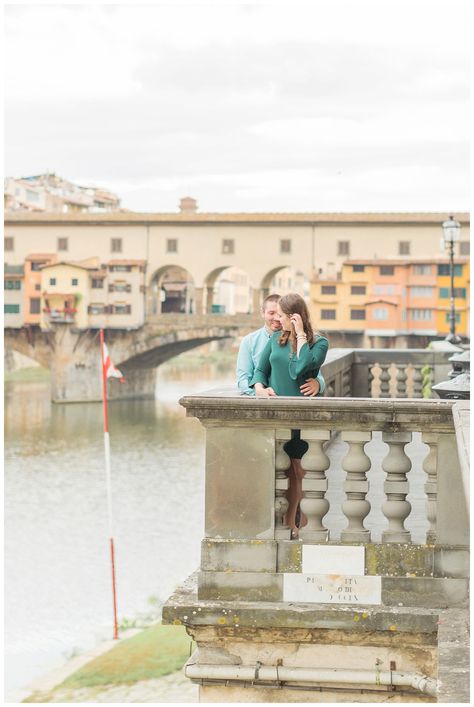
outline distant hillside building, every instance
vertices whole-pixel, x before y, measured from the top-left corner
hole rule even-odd
[[[5,212],[12,212],[23,211],[53,213],[100,213],[120,211],[120,199],[110,191],[94,187],[80,186],[59,177],[53,173],[47,173],[17,179],[13,178],[7,178],[4,183],[4,206]]]

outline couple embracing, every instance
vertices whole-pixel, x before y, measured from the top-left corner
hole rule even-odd
[[[302,297],[294,293],[281,297],[272,294],[263,301],[262,314],[265,326],[243,338],[237,360],[238,387],[242,393],[259,397],[296,396],[312,397],[323,392],[325,385],[320,368],[325,359],[328,348],[328,340],[313,331],[307,306]],[[306,517],[300,512],[299,503],[303,495],[302,480],[305,473],[300,460],[309,447],[300,437],[300,430],[292,430],[291,440],[285,444],[284,448],[290,459],[288,499],[288,508],[285,521],[290,528],[292,540],[299,538],[299,529],[307,523]]]

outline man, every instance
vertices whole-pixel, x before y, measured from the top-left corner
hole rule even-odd
[[[262,352],[273,333],[281,330],[281,323],[277,316],[277,303],[280,298],[279,295],[274,294],[265,298],[262,305],[262,315],[264,322],[264,326],[256,331],[249,334],[243,338],[239,350],[237,361],[237,381],[240,392],[245,395],[255,395],[254,389],[249,387],[249,383],[252,378]],[[308,378],[300,388],[302,394],[308,397],[312,397],[323,393],[325,388],[325,380],[320,372],[316,378]]]

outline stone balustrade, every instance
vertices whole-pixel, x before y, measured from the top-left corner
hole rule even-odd
[[[322,369],[327,385],[326,395],[330,397],[363,397],[380,398],[384,397],[401,398],[422,398],[425,379],[429,379],[431,383],[437,383],[446,379],[451,368],[449,360],[450,353],[428,350],[410,349],[330,349],[327,360]]]
[[[285,572],[305,544],[362,544],[376,553],[398,558],[399,567],[392,563],[391,573],[405,575],[407,565],[403,563],[403,549],[412,546],[414,553],[422,553],[428,566],[436,564],[438,576],[465,576],[469,531],[463,476],[460,468],[453,417],[453,402],[444,400],[324,398],[282,398],[260,399],[211,391],[207,394],[188,396],[180,401],[189,415],[197,417],[206,429],[206,478],[205,527],[200,584],[201,596],[242,598],[246,593],[231,594],[234,581],[252,583],[252,573],[259,574],[258,589],[248,595],[268,600],[277,599],[269,573]],[[299,429],[309,448],[301,460],[305,472],[301,509],[309,521],[300,533],[300,541],[290,541],[290,530],[284,523],[288,482],[286,474],[290,464],[283,447],[293,429]],[[413,513],[410,497],[411,478],[415,473],[423,476],[425,501],[414,522],[427,528],[423,538],[414,540],[408,525]],[[372,512],[381,520],[380,537],[374,538],[365,521]],[[341,487],[343,502],[331,505],[327,488],[332,484]],[[334,440],[346,449],[338,462],[333,456]],[[338,535],[326,520],[326,516],[343,525]],[[381,497],[371,497],[371,484],[381,489]]]

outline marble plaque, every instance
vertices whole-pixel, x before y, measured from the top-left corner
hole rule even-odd
[[[354,575],[285,573],[283,585],[283,600],[288,602],[325,603],[344,605],[375,604],[381,604],[381,576],[360,576]]]
[[[303,545],[302,552],[302,572],[310,574],[327,575],[335,574],[356,575],[364,576],[365,572],[365,548],[362,546],[342,546],[320,545]]]

